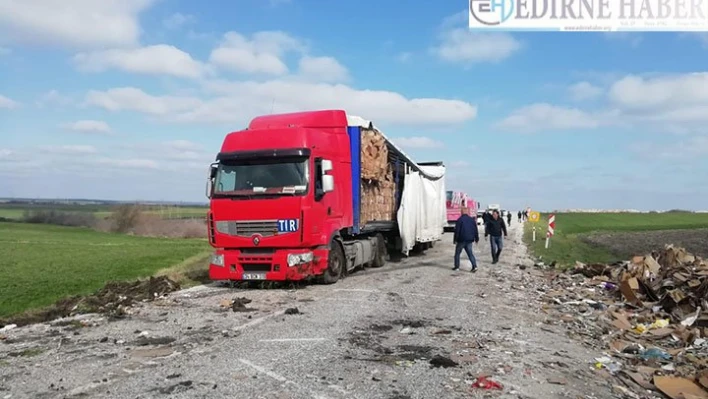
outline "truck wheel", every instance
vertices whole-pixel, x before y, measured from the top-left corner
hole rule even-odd
[[[371,264],[371,268],[379,268],[384,266],[386,262],[387,250],[385,241],[382,235],[379,234],[376,236],[377,242],[375,250],[376,251],[374,259]]]
[[[332,284],[337,282],[341,276],[346,265],[345,264],[346,261],[341,247],[337,241],[332,241],[330,248],[328,260],[328,266],[323,275],[322,281],[326,284]]]

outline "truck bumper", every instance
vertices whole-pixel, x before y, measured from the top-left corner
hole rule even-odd
[[[329,250],[284,249],[265,254],[244,253],[238,249],[230,250],[217,250],[212,256],[209,267],[209,276],[211,280],[246,281],[296,281],[323,274],[327,267]],[[294,255],[306,259],[289,267],[288,259]],[[308,257],[311,252],[311,258]]]

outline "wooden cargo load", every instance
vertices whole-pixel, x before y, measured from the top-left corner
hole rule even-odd
[[[361,202],[360,223],[361,227],[368,222],[381,221],[396,221],[396,214],[395,184],[393,170],[389,162],[388,149],[385,138],[377,130],[361,129]]]

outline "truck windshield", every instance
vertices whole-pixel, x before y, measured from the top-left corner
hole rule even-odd
[[[307,191],[309,178],[308,159],[297,158],[297,159],[274,159],[252,161],[224,162],[219,165],[215,180],[214,191],[214,196],[249,196],[262,194],[275,195],[301,195]]]

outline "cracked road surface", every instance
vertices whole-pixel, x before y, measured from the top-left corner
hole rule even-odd
[[[537,288],[544,281],[525,254],[520,225],[514,220],[499,264],[491,266],[488,242],[473,246],[479,262],[479,271],[473,274],[463,252],[461,271],[453,272],[451,233],[425,254],[390,263],[384,268],[359,271],[333,285],[311,285],[300,289],[238,290],[215,286],[203,286],[175,293],[155,302],[136,307],[130,317],[112,322],[95,315],[10,330],[0,344],[0,399],[85,397],[118,398],[465,398],[497,397],[506,398],[614,398],[611,385],[592,370],[593,359],[602,355],[567,337],[562,326],[546,323]],[[493,391],[470,387],[479,375],[486,375],[503,385],[503,390]],[[252,300],[237,312],[219,305],[240,296]]]

